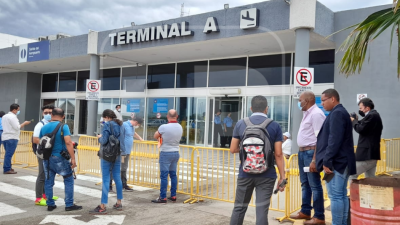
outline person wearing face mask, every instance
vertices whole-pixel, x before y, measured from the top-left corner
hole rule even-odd
[[[353,127],[355,131],[359,134],[359,138],[357,147],[356,152],[356,168],[357,174],[350,176],[349,180],[356,179],[361,174],[365,173],[365,178],[374,177],[376,172],[377,160],[380,160],[380,144],[383,127],[382,121],[380,115],[374,108],[374,104],[372,100],[368,98],[364,98],[359,101],[359,112],[360,116],[365,117],[359,121],[357,116],[351,118]]]
[[[323,112],[315,103],[315,97],[314,93],[310,91],[306,91],[301,94],[298,101],[298,106],[304,115],[298,132],[297,143],[299,147],[298,158],[301,185],[302,189],[302,201],[301,210],[295,215],[291,215],[290,218],[293,219],[306,220],[303,224],[325,224],[324,204],[323,193],[320,174],[316,169],[316,154],[317,136],[326,118]],[[309,172],[304,172],[304,167],[309,167]],[[311,218],[311,210],[314,209],[314,214]],[[312,198],[313,203],[310,202]]]
[[[38,163],[38,175],[37,177],[35,189],[36,195],[35,205],[46,206],[47,206],[46,199],[47,199],[45,193],[44,187],[45,183],[45,175],[43,165],[43,159],[37,157]],[[36,155],[36,151],[38,147],[40,140],[39,135],[40,137],[40,132],[43,126],[47,124],[51,121],[51,117],[52,111],[55,107],[52,105],[47,105],[42,107],[43,114],[43,119],[35,125],[32,141],[33,142],[32,146],[34,154]],[[55,200],[59,199],[58,198],[57,196],[53,196],[54,201]]]
[[[30,121],[25,121],[24,123],[20,124],[17,117],[20,113],[20,106],[14,103],[10,107],[10,112],[2,117],[2,125],[3,129],[2,138],[1,138],[3,142],[5,150],[5,153],[3,165],[3,174],[17,174],[12,167],[11,160],[16,150],[19,139],[20,133],[20,129],[27,125],[31,123]]]
[[[123,120],[121,112],[121,105],[116,105],[114,112],[117,117],[117,119],[121,120],[122,121]]]

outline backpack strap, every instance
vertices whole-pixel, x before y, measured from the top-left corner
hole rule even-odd
[[[53,131],[52,134],[52,136],[56,136],[55,135],[58,131],[62,124],[63,126],[63,123],[61,122],[59,122],[59,123]]]
[[[272,122],[273,122],[273,120],[269,118],[265,119],[259,126],[260,126],[266,129],[267,126]]]
[[[246,127],[255,125],[250,121],[249,117],[247,117],[243,119],[244,123],[245,121]]]
[[[111,135],[116,136],[114,134],[112,121],[110,121],[109,125],[110,123]]]

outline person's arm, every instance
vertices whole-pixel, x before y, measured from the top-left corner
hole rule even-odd
[[[99,141],[99,143],[103,145],[108,143],[109,138],[110,134],[110,126],[109,128],[110,124],[111,123],[106,123],[105,122],[104,127],[102,131],[102,134],[100,135],[98,135]]]
[[[349,119],[346,114],[346,118],[342,116],[342,113],[338,111],[331,113],[330,117],[329,126],[329,130],[328,145],[326,149],[324,158],[323,159],[323,163],[324,169],[327,174],[332,173],[333,169],[333,159],[334,157],[339,151],[344,138],[346,119]]]
[[[354,128],[355,131],[360,134],[364,134],[371,130],[375,124],[374,125],[373,116],[369,114],[361,120],[360,121],[356,119],[352,120],[352,124]]]
[[[312,125],[313,131],[316,137],[318,136],[319,132],[321,129],[326,118],[324,114],[314,114],[312,118]],[[316,166],[316,150],[314,150],[314,153],[313,158],[309,166],[310,173],[311,172],[318,172]]]
[[[154,135],[154,139],[158,140],[161,136],[162,138],[162,134],[164,129],[163,127],[165,126],[161,125],[158,130],[159,131],[156,131]]]
[[[224,129],[226,133],[227,131],[227,127],[225,121],[224,122]]]
[[[139,135],[135,132],[134,137],[135,138],[141,141],[144,141],[144,139]]]
[[[120,143],[121,155],[126,155],[126,147],[125,149],[126,144],[125,142],[126,128],[125,123],[123,123],[123,124],[120,128],[120,138],[119,136]]]
[[[41,128],[44,127],[40,125],[42,125],[40,121],[35,127],[34,129],[33,136],[33,143],[35,144],[39,144],[40,140],[40,137],[39,139]]]
[[[277,165],[280,176],[279,182],[278,182],[277,186],[281,192],[284,190],[284,186],[283,188],[279,187],[279,183],[280,185],[284,179],[286,179],[285,175],[285,171],[284,158],[282,151],[282,141],[278,141],[274,143],[275,153],[275,157],[276,165]]]
[[[233,137],[231,141],[230,151],[232,154],[239,153],[240,151],[240,139],[235,138]]]
[[[76,166],[75,156],[73,147],[73,143],[70,136],[64,136],[65,146],[66,144],[67,150],[71,158],[71,166],[73,170]]]

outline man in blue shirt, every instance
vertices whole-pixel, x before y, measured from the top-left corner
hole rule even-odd
[[[130,159],[130,155],[132,150],[134,141],[134,137],[139,140],[142,141],[144,140],[135,132],[135,129],[141,127],[139,126],[143,123],[143,119],[140,117],[136,116],[131,120],[124,122],[121,128],[120,142],[121,154],[121,177],[123,188],[123,190],[130,192],[134,190],[128,186],[127,183],[126,171],[127,171]]]
[[[55,177],[56,174],[63,176],[65,188],[65,211],[81,210],[83,206],[78,206],[74,204],[74,192],[73,194],[74,186],[73,170],[76,166],[75,156],[73,147],[73,143],[70,136],[70,130],[67,124],[62,124],[55,136],[55,138],[51,156],[48,160],[43,160],[43,164],[46,178],[45,183],[45,190],[47,201],[48,211],[52,211],[57,208],[53,199],[53,189]],[[41,138],[45,135],[54,131],[59,123],[63,122],[65,117],[63,109],[59,108],[53,108],[52,113],[51,122],[42,127],[39,137]],[[61,155],[65,153],[70,155],[71,162]]]
[[[274,167],[270,167],[264,173],[258,174],[250,174],[243,171],[242,165],[240,164],[237,185],[235,203],[231,218],[230,225],[242,225],[246,212],[255,187],[256,189],[256,225],[268,225],[268,213],[270,202],[270,200],[277,177],[277,175]],[[279,124],[273,121],[266,127],[274,150],[275,161],[279,171],[280,177],[278,184],[279,186],[285,178],[284,162],[282,150],[282,141],[283,143],[282,131]],[[267,119],[268,107],[267,99],[262,96],[255,96],[251,102],[251,110],[253,113],[249,119],[254,125],[258,125],[262,123]],[[243,138],[243,135],[246,128],[246,123],[241,119],[236,125],[233,132],[233,136],[230,151],[232,154],[240,152],[240,143]],[[284,186],[283,188],[278,187],[280,191],[284,191]]]
[[[224,118],[224,125],[225,139],[229,146],[230,148],[231,142],[233,131],[233,121],[231,117],[231,113],[229,112],[227,116],[227,117]]]
[[[222,145],[225,144],[223,140],[223,133],[221,121],[221,111],[219,110],[217,110],[214,117],[214,147],[225,147]],[[220,137],[220,146],[218,144],[218,134]]]

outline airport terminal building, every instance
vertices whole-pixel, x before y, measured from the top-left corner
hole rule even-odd
[[[121,104],[124,121],[134,114],[145,118],[145,123],[137,131],[144,139],[151,140],[159,125],[166,123],[167,110],[175,107],[179,112],[179,121],[184,129],[183,145],[210,146],[214,143],[214,112],[221,110],[223,119],[230,112],[234,122],[251,114],[250,105],[252,97],[259,95],[267,97],[269,104],[269,116],[281,125],[283,132],[289,131],[295,140],[302,115],[293,96],[293,67],[314,67],[314,91],[318,97],[325,89],[336,88],[341,94],[342,103],[350,111],[359,111],[356,100],[357,94],[366,94],[373,99],[384,121],[383,138],[400,137],[398,115],[399,80],[396,75],[396,46],[392,47],[394,53],[390,55],[390,30],[374,42],[370,49],[371,61],[365,63],[362,73],[348,78],[338,72],[337,68],[343,54],[337,50],[350,31],[325,38],[334,32],[359,22],[372,13],[391,5],[339,12],[333,12],[316,0],[272,0],[265,2],[146,24],[105,31],[91,31],[87,34],[53,40],[44,40],[23,45],[0,49],[0,110],[8,111],[10,104],[17,102],[21,107],[20,121],[33,119],[38,120],[41,106],[51,104],[61,107],[67,112],[65,120],[74,135],[91,135],[100,128],[99,123],[101,111]],[[86,81],[90,80],[101,80],[101,87],[98,101],[86,100]],[[387,99],[389,95],[394,97],[393,103]],[[25,129],[33,131],[33,123]]]

